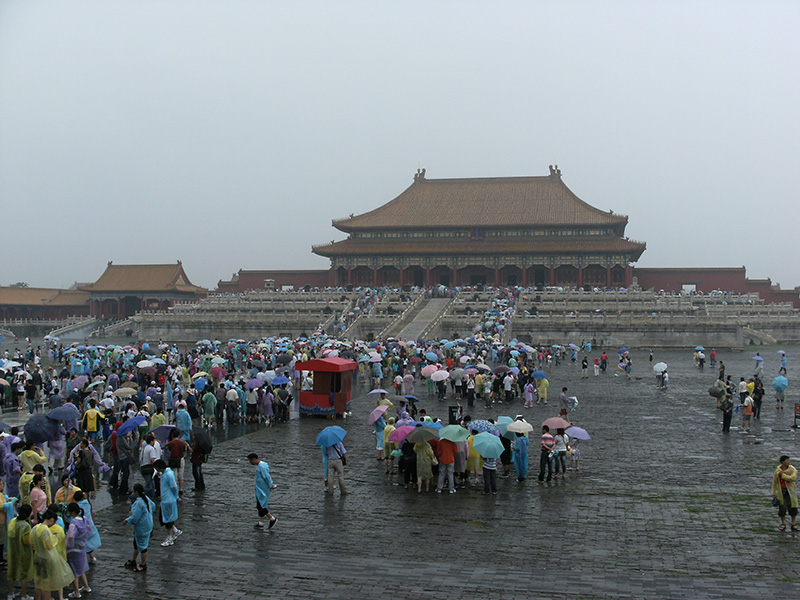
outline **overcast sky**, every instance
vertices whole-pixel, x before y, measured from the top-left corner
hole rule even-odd
[[[557,162],[567,185],[588,204],[629,215],[628,237],[648,242],[639,266],[747,266],[749,277],[770,277],[785,288],[800,285],[798,220],[800,189],[800,3],[796,1],[586,2],[292,2],[188,0],[65,2],[0,1],[0,182],[2,285],[26,280],[32,286],[57,287],[98,278],[109,259],[117,263],[166,263],[181,259],[193,283],[211,287],[239,269],[327,268],[328,261],[311,253],[311,245],[345,237],[331,227],[331,219],[368,211],[394,198],[410,184],[416,168],[426,167],[428,178],[543,175]]]

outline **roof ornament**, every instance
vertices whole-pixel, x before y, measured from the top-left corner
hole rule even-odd
[[[559,165],[552,166],[554,165],[549,165],[550,176],[553,177],[558,177],[560,178],[562,173],[558,166]]]
[[[418,169],[416,174],[414,176],[414,181],[425,180],[426,169],[422,168],[424,169]]]

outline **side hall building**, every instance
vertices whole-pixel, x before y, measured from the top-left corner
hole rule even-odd
[[[427,179],[424,169],[417,172],[411,185],[393,200],[367,213],[333,221],[333,227],[349,235],[345,240],[312,247],[313,253],[330,258],[329,285],[391,286],[472,285],[570,286],[627,287],[632,283],[633,264],[646,248],[646,244],[624,237],[629,217],[598,209],[583,201],[567,187],[557,166],[551,166],[548,176],[447,179]]]

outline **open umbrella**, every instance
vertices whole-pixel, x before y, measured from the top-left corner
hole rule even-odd
[[[435,422],[431,421],[414,421],[411,425],[415,427],[418,425],[421,425],[425,427],[433,429],[438,431],[444,427],[442,423],[438,421]]]
[[[511,369],[510,368],[504,365],[502,365],[497,367],[492,371],[496,374],[503,374],[509,371]]]
[[[96,381],[87,386],[87,390],[90,390],[105,383],[104,381],[100,380],[101,381]]]
[[[192,433],[194,440],[198,445],[201,451],[206,454],[211,454],[213,447],[212,441],[208,433],[204,428],[197,426],[192,428]]]
[[[562,428],[565,429],[571,426],[571,423],[559,417],[554,417],[545,420],[542,424],[544,426],[548,426],[551,431],[557,430]]]
[[[413,443],[423,443],[437,438],[437,431],[432,428],[426,427],[422,425],[413,426],[413,430],[406,435],[406,441]]]
[[[502,443],[498,436],[488,432],[481,432],[474,437],[473,444],[474,449],[484,458],[499,458],[503,452],[504,448]]]
[[[381,405],[374,409],[370,414],[368,419],[368,423],[371,424],[375,423],[378,419],[382,417],[384,413],[388,410],[389,406],[387,405]]]
[[[166,365],[166,363],[163,359],[159,358],[153,358],[152,357],[151,362],[157,365],[162,365],[162,366]]]
[[[448,379],[449,375],[447,371],[445,370],[438,370],[431,375],[431,379],[436,382],[441,381]]]
[[[699,346],[699,345],[695,347],[696,352],[697,351],[703,351],[706,349],[702,346]]]
[[[499,416],[497,420],[497,425],[499,430],[501,434],[507,437],[515,437],[512,435],[508,435],[507,426],[515,421],[510,416]]]
[[[136,363],[137,368],[141,369],[151,367],[155,366],[154,365],[154,363],[150,360],[142,360]]]
[[[137,394],[137,390],[135,388],[127,387],[121,387],[116,390],[112,395],[119,398],[124,397],[129,397]]]
[[[199,371],[192,376],[192,380],[197,380],[195,379],[201,378],[208,377],[209,375],[210,374],[204,371]]]
[[[226,376],[226,371],[224,368],[217,366],[210,368],[210,374],[219,381]]]
[[[0,385],[2,385],[7,386],[11,384],[6,380],[2,378],[0,378]]]
[[[468,423],[467,426],[470,431],[487,432],[496,436],[500,436],[500,431],[498,426],[486,420],[482,419],[476,419],[478,420],[473,420]]]
[[[421,373],[423,377],[431,377],[435,372],[439,370],[438,366],[436,365],[427,365],[421,369]]]
[[[592,438],[589,434],[585,429],[575,426],[571,426],[565,430],[565,433],[571,437],[582,440],[589,440]]]
[[[274,386],[278,386],[282,385],[287,384],[289,383],[289,379],[284,376],[277,376],[272,380],[271,384]]]
[[[425,358],[429,361],[434,362],[438,361],[438,356],[436,353],[432,352],[428,352],[425,354]]]
[[[0,422],[0,430],[9,429],[11,428],[11,426],[3,422]]]
[[[124,422],[117,430],[117,435],[119,436],[124,435],[132,431],[137,428],[141,425],[146,422],[146,417],[142,416],[136,416]]]
[[[53,409],[45,413],[48,418],[56,420],[78,420],[81,416],[80,411],[73,404],[69,403]]]
[[[126,381],[120,385],[120,388],[131,388],[135,390],[138,389],[138,384],[134,381]]]
[[[785,391],[788,387],[789,383],[787,378],[783,376],[777,376],[772,383],[773,388],[777,391]]]
[[[533,431],[533,426],[526,421],[522,420],[516,420],[507,425],[507,432],[517,433],[521,433],[526,434]]]
[[[59,439],[60,435],[59,430],[60,423],[56,420],[50,419],[43,414],[34,414],[25,424],[24,428],[25,440],[37,443],[43,443]]]
[[[388,393],[385,389],[377,388],[368,392],[367,396],[370,396],[382,394],[388,394]]]
[[[69,385],[70,389],[78,389],[78,390],[82,389],[84,385],[88,382],[88,377],[84,375],[81,375],[72,380]]]
[[[534,379],[543,379],[547,378],[547,373],[541,370],[535,370],[530,376]]]
[[[778,349],[777,354],[781,355],[785,355],[787,353],[783,350],[779,350]]]
[[[316,437],[316,445],[323,447],[328,447],[342,441],[347,434],[346,430],[339,426],[328,426],[321,431]]]
[[[253,378],[246,382],[245,387],[248,390],[257,388],[265,384],[265,380],[258,378]]]
[[[448,440],[454,442],[466,441],[470,435],[469,431],[459,425],[449,425],[439,430],[439,438]]]
[[[657,362],[653,367],[654,372],[657,373],[662,373],[667,370],[667,364],[663,362]]]
[[[197,390],[201,391],[208,385],[208,381],[205,377],[200,377],[194,381],[194,385]]]
[[[160,443],[164,444],[168,439],[171,431],[178,428],[173,425],[162,425],[150,431]]]
[[[416,428],[412,426],[407,425],[405,426],[401,426],[392,431],[389,437],[389,441],[399,443],[405,440],[406,436]]]
[[[292,356],[288,354],[285,353],[280,355],[276,358],[276,363],[280,365],[286,365],[292,362]]]

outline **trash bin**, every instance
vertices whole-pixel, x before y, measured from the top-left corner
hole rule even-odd
[[[461,405],[452,405],[448,407],[448,412],[449,416],[448,423],[451,424],[459,424],[461,420],[462,416],[461,411]]]

